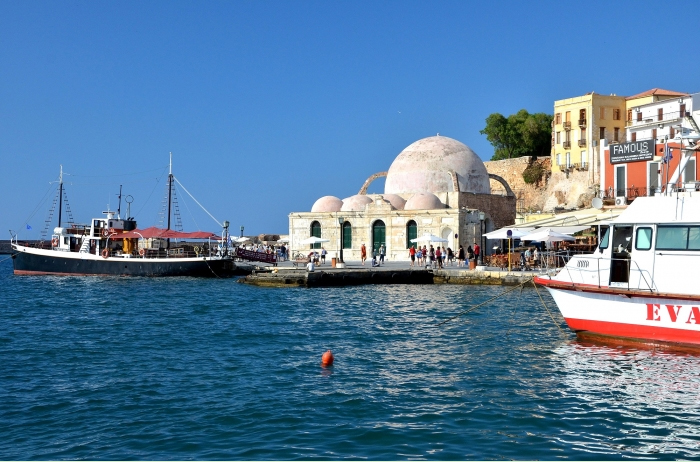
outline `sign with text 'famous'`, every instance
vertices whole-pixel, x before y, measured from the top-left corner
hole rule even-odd
[[[613,164],[652,160],[655,153],[655,139],[651,139],[647,140],[617,144],[610,144],[610,162]]]

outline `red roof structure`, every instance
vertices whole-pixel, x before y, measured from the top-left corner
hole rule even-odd
[[[155,227],[151,227],[141,230],[137,229],[124,233],[115,233],[111,235],[112,239],[143,238],[163,238],[198,239],[220,239],[217,235],[212,233],[203,231],[189,232],[183,232],[172,230],[163,229]]]
[[[626,100],[630,100],[644,97],[649,96],[665,96],[669,97],[688,96],[688,93],[679,92],[657,88],[653,88],[646,91],[632,96],[626,97]]]

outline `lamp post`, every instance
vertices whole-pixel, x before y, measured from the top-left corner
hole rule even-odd
[[[485,251],[485,246],[483,234],[484,228],[485,213],[483,212],[479,212],[480,228],[480,247],[481,247],[479,255],[479,265],[483,267],[483,255]]]
[[[244,227],[245,226],[241,226],[240,229],[240,235],[241,239],[243,237]]]
[[[344,263],[343,256],[343,231],[344,217],[338,217],[338,222],[340,230],[339,237],[340,235],[339,256],[339,263]]]

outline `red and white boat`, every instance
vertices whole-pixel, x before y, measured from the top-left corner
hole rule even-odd
[[[700,234],[700,191],[674,193],[668,196],[639,197],[614,220],[600,226],[599,247],[591,254],[573,256],[556,274],[536,277],[535,282],[546,287],[554,299],[569,327],[578,334],[612,337],[658,344],[678,344],[700,346]]]

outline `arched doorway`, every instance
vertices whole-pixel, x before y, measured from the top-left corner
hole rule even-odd
[[[321,238],[321,226],[319,222],[314,220],[311,224],[310,231],[310,236],[315,237]],[[310,244],[310,248],[313,249],[318,249],[322,248],[320,243],[315,243],[317,244]]]
[[[448,241],[444,243],[445,248],[450,248],[454,251],[455,247],[454,246],[454,236],[453,232],[450,228],[446,228],[442,230],[441,236],[442,238],[447,240]]]
[[[345,249],[351,249],[352,247],[352,226],[349,221],[348,223],[347,221],[343,223],[343,239],[342,248]]]
[[[378,254],[380,246],[384,245],[386,250],[386,233],[385,224],[382,220],[378,220],[373,223],[372,228],[372,249],[374,253]]]
[[[417,230],[417,225],[414,220],[410,220],[406,225],[406,247],[407,249],[416,244],[410,241],[413,239],[416,239],[418,235]]]

